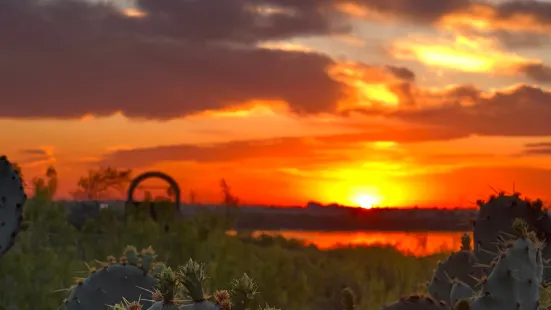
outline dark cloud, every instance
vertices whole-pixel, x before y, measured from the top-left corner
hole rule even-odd
[[[38,155],[47,156],[48,154],[45,150],[41,149],[23,149],[18,152],[25,155]]]
[[[537,82],[544,83],[551,83],[551,67],[548,66],[543,64],[530,64],[520,67],[519,71],[523,73],[529,78]]]
[[[330,8],[333,0],[267,0],[260,2],[249,0],[212,0],[192,1],[170,0],[139,0],[138,5],[147,15],[142,18],[129,18],[110,5],[73,0],[42,1],[34,0],[2,0],[0,4],[0,99],[0,117],[79,117],[86,114],[107,115],[119,111],[131,117],[170,118],[201,111],[222,108],[251,99],[286,100],[295,112],[310,113],[335,111],[337,102],[346,95],[346,81],[329,77],[326,69],[336,64],[329,57],[315,53],[257,49],[254,43],[269,39],[281,39],[298,35],[327,34],[348,30]],[[549,93],[537,88],[523,87],[511,93],[499,93],[491,98],[482,98],[479,90],[470,86],[458,86],[437,98],[445,107],[413,112],[400,112],[390,115],[417,122],[462,128],[483,133],[498,131],[547,132],[543,123],[549,112]],[[415,74],[407,68],[386,65],[387,74],[379,74],[381,67],[365,65],[364,69],[375,74],[366,74],[366,84],[371,79],[380,81],[399,97],[401,105],[409,107],[422,104],[425,98],[414,85]],[[470,1],[381,1],[361,0],[361,4],[388,13],[418,15],[426,20],[464,7]],[[542,66],[523,67],[526,75],[539,82],[549,81],[549,68]],[[520,122],[526,126],[489,125],[500,120],[497,116],[503,116],[511,123]],[[258,3],[269,6],[279,14],[259,13]],[[465,107],[454,104],[466,97],[475,102],[474,106]],[[397,79],[388,83],[390,74]],[[452,120],[445,120],[441,116],[450,116]],[[484,124],[485,118],[492,121]]]
[[[415,81],[416,76],[414,72],[409,69],[404,67],[392,66],[388,65],[387,67],[386,65],[386,69],[396,77],[403,80],[411,82]]]
[[[541,142],[539,143],[530,143],[525,145],[526,149],[523,155],[551,155],[551,142]]]
[[[479,99],[481,95],[481,91],[474,86],[472,85],[458,85],[460,86],[455,86],[447,90],[445,94],[445,97],[454,99],[463,98],[469,98],[473,100],[477,100]]]
[[[537,143],[529,143],[525,145],[528,148],[541,148],[550,147],[551,149],[551,142],[541,142]]]
[[[17,152],[21,155],[18,163],[25,165],[33,165],[43,163],[49,161],[55,160],[55,157],[44,149],[32,148],[30,149],[22,149]]]
[[[121,167],[144,167],[156,162],[169,161],[190,161],[202,163],[238,162],[242,163],[248,160],[269,160],[288,165],[312,166],[318,164],[324,165],[329,163],[344,162],[357,159],[347,155],[352,150],[366,142],[383,141],[395,141],[401,143],[410,143],[433,140],[449,140],[463,137],[461,133],[448,129],[435,130],[429,127],[397,130],[389,127],[382,127],[377,130],[371,127],[369,132],[303,138],[299,137],[291,137],[257,140],[236,141],[206,145],[174,145],[116,151],[105,155],[103,159],[97,164]]]
[[[0,115],[12,117],[77,117],[87,113],[103,115],[121,111],[130,116],[168,118],[203,110],[224,107],[234,103],[253,99],[286,100],[296,112],[331,111],[342,94],[343,85],[329,78],[325,69],[333,64],[332,60],[320,54],[257,49],[250,44],[260,40],[282,38],[297,35],[330,33],[337,30],[325,10],[326,1],[304,1],[268,0],[261,2],[289,10],[290,14],[276,14],[266,17],[250,11],[253,1],[235,0],[214,0],[192,1],[168,0],[140,1],[139,5],[148,14],[143,18],[130,18],[121,14],[112,6],[65,0],[56,1],[6,0],[0,2],[0,40],[2,47],[0,54],[0,96],[5,104],[0,105]]]
[[[514,49],[525,48],[540,48],[551,44],[551,37],[549,34],[535,33],[531,33],[526,31],[520,32],[515,32],[499,30],[494,32],[493,35],[506,47]]]
[[[445,128],[452,128],[465,134],[513,136],[542,136],[551,135],[551,126],[548,125],[551,118],[551,92],[535,87],[523,85],[507,91],[500,91],[488,96],[482,96],[482,91],[474,92],[473,88],[467,92],[474,100],[469,104],[463,104],[459,101],[451,101],[447,104],[432,108],[418,110],[400,111],[386,115],[411,122],[427,125],[435,125]],[[443,98],[450,95],[444,93]]]
[[[345,24],[337,22],[335,13],[330,8],[331,0],[290,1],[286,0],[265,0],[261,1],[241,0],[212,0],[192,1],[170,0],[137,0],[138,7],[148,13],[148,17],[142,22],[149,30],[154,29],[162,34],[180,38],[192,39],[201,41],[209,39],[226,40],[248,42],[271,39],[280,39],[298,35],[306,35],[323,34],[346,31],[350,28]],[[269,14],[260,12],[268,12],[280,12]]]
[[[415,21],[426,22],[432,22],[447,14],[460,10],[468,8],[471,4],[471,0],[417,0],[413,1],[393,0],[388,0],[384,1],[378,0],[358,0],[357,3],[369,9],[382,13],[404,18]]]
[[[532,16],[541,23],[547,24],[551,23],[551,3],[542,1],[531,1],[516,0],[512,1],[505,1],[497,5],[496,8],[499,18],[507,19],[519,14]]]
[[[312,161],[320,160],[329,161],[338,159],[329,155],[318,153],[324,150],[335,150],[340,146],[336,144],[313,147],[309,145],[307,139],[297,138],[278,138],[276,139],[235,141],[210,145],[174,145],[137,149],[117,151],[107,155],[101,162],[102,165],[107,165],[135,167],[147,166],[153,162],[168,161],[190,161],[203,163],[226,162],[233,162],[253,159],[255,160],[262,159],[283,160],[296,162],[298,160],[308,158]],[[342,156],[337,160],[343,160]]]

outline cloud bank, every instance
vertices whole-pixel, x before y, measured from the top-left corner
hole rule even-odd
[[[417,86],[417,76],[411,69],[393,64],[379,65],[339,62],[321,53],[256,47],[261,42],[302,36],[343,34],[352,31],[345,13],[331,0],[290,1],[286,0],[265,0],[260,6],[257,1],[237,0],[180,1],[176,0],[138,0],[136,10],[141,14],[128,14],[113,5],[72,1],[5,0],[0,3],[0,42],[7,42],[0,53],[0,116],[21,118],[38,117],[77,118],[88,114],[109,115],[121,110],[126,116],[160,119],[175,118],[208,110],[224,109],[252,100],[285,101],[294,113],[337,113],[355,111],[468,133],[504,135],[543,135],[551,132],[546,122],[551,115],[551,92],[537,86],[519,85],[509,89],[485,91],[470,85],[460,85],[445,89],[430,89]],[[551,20],[549,3],[527,2],[498,5],[483,4],[465,0],[433,1],[380,1],[360,0],[356,6],[417,23],[441,24],[468,14],[504,22],[523,17],[544,28]],[[457,53],[449,56],[459,57],[474,66],[495,59],[492,64],[513,63],[507,74],[522,74],[534,81],[546,83],[551,81],[551,72],[548,66],[489,49],[483,59]],[[402,41],[400,51],[422,61],[432,59],[430,47]]]

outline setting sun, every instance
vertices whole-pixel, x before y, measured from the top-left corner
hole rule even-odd
[[[354,202],[362,208],[366,209],[370,209],[374,206],[378,204],[380,202],[380,198],[376,196],[367,194],[359,194],[354,200]]]

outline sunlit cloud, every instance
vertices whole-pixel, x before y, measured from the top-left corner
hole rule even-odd
[[[310,48],[306,46],[299,44],[287,42],[278,42],[280,41],[275,42],[269,41],[271,42],[264,42],[260,43],[257,45],[258,47],[273,50],[291,51],[304,52],[311,52],[314,51]]]
[[[496,7],[488,4],[473,4],[468,9],[454,12],[443,16],[436,24],[440,27],[452,30],[459,28],[477,29],[483,31],[502,30],[524,32],[548,33],[551,29],[551,24],[542,23],[537,17],[531,14],[520,12],[512,12],[509,14],[501,14]]]
[[[110,152],[122,151],[126,150],[130,150],[135,148],[137,147],[127,144],[122,144],[118,145],[115,145],[106,147],[105,150],[105,151]]]
[[[381,67],[369,66],[353,63],[341,63],[330,68],[328,73],[334,79],[348,85],[350,93],[349,99],[341,102],[339,106],[339,111],[361,107],[381,106],[386,107],[394,107],[400,104],[400,98],[393,92],[391,87],[392,83],[397,81],[398,79],[390,74]]]
[[[529,59],[516,54],[501,51],[496,41],[489,38],[472,36],[456,35],[453,39],[445,38],[431,38],[422,36],[398,40],[393,45],[391,51],[392,55],[398,59],[415,60],[432,67],[449,69],[473,73],[513,74],[517,72],[518,67],[532,63],[537,63],[537,60]]]
[[[85,122],[93,120],[96,118],[95,115],[94,115],[90,113],[87,113],[85,114],[78,119],[82,122]]]
[[[336,9],[341,12],[355,17],[367,17],[370,12],[370,11],[360,5],[357,4],[353,2],[340,2],[336,4],[335,5]]]
[[[134,8],[125,8],[127,9],[123,9],[122,12],[125,16],[133,18],[141,18],[147,16],[147,13],[141,10]]]
[[[288,8],[283,7],[274,5],[265,5],[259,4],[261,5],[250,5],[245,8],[249,11],[257,14],[266,16],[275,15],[283,15],[292,16],[298,14],[295,10]]]
[[[393,141],[376,141],[371,143],[372,146],[377,149],[387,149],[392,148],[397,146],[397,143]]]
[[[263,116],[275,116],[289,112],[289,107],[287,103],[283,101],[266,101],[254,100],[241,104],[235,105],[229,108],[213,110],[208,110],[188,116],[188,119],[203,118],[243,118]]]

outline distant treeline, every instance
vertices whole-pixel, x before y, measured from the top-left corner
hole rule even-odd
[[[424,231],[462,231],[471,229],[470,219],[474,217],[476,210],[415,209],[375,209],[367,210],[359,208],[328,207],[314,208],[288,208],[221,206],[182,205],[181,216],[186,217],[203,210],[213,211],[232,218],[233,229],[242,230],[312,230],[331,231],[364,230]],[[118,211],[123,218],[125,214],[138,212],[154,218],[174,217],[176,212],[172,203],[163,201],[143,203],[136,205],[131,205],[125,209],[124,203],[114,204],[110,202],[109,207]],[[86,202],[68,202],[64,204],[69,210],[69,221],[77,227],[83,224],[87,218],[95,218],[99,215],[101,206],[105,204],[90,201]]]
[[[459,213],[459,216],[450,212],[431,217],[422,217],[412,216],[405,211],[400,215],[399,211],[390,216],[381,216],[376,213],[361,213],[337,216],[333,215],[313,215],[307,214],[297,215],[275,214],[242,214],[237,220],[236,229],[259,230],[277,230],[281,229],[296,230],[316,230],[335,231],[358,230],[381,230],[404,231],[462,231],[471,229],[470,223],[470,216],[468,212]]]

